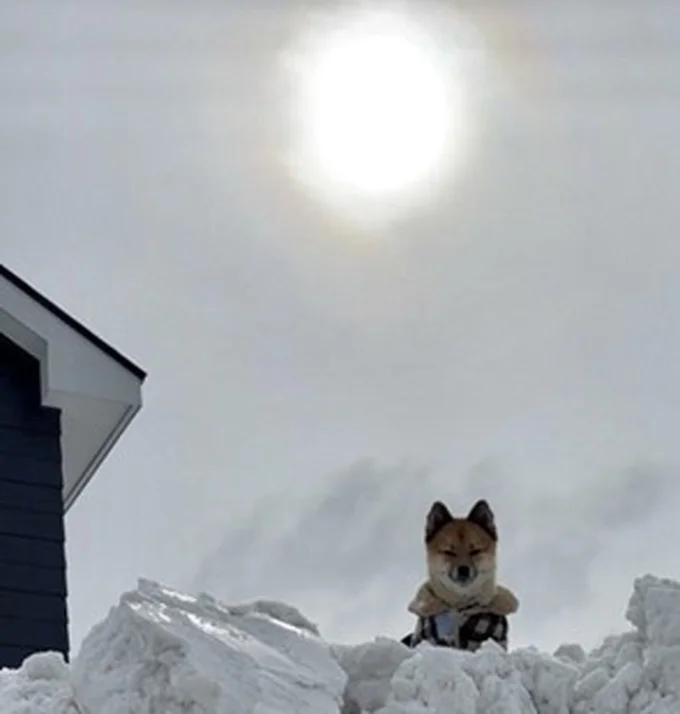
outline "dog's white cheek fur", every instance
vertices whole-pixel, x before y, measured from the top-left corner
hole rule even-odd
[[[439,558],[430,558],[428,562],[428,567],[430,578],[437,581],[441,586],[453,594],[458,595],[474,595],[485,590],[490,586],[495,585],[496,573],[496,564],[494,558],[481,559],[477,564],[478,574],[475,580],[467,586],[460,586],[451,579],[449,575],[450,566],[446,560]]]

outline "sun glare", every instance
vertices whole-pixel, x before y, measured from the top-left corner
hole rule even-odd
[[[432,63],[415,44],[400,36],[369,35],[340,43],[324,52],[310,78],[307,129],[318,160],[333,179],[370,192],[382,192],[400,188],[430,171],[444,151],[448,130],[447,94],[445,82]]]
[[[389,198],[414,191],[419,185],[430,184],[448,168],[464,146],[466,135],[466,99],[462,77],[442,48],[424,28],[393,14],[364,14],[336,21],[333,31],[319,32],[298,52],[295,112],[297,121],[296,161],[314,183],[321,182],[336,192],[375,198]]]

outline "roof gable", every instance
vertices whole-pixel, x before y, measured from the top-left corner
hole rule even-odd
[[[141,407],[141,386],[147,375],[143,370],[4,266],[0,265],[0,333],[39,361],[42,405],[58,408],[61,412],[62,436],[63,499],[66,510],[70,507]]]

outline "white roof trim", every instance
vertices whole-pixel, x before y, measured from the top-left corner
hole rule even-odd
[[[42,404],[61,409],[61,438],[64,508],[68,509],[87,484],[142,405],[141,387],[146,374],[0,265],[0,332],[40,361]]]

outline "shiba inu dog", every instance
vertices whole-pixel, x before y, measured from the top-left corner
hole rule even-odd
[[[433,504],[426,518],[425,537],[428,579],[418,590],[408,609],[419,618],[415,632],[401,641],[412,646],[423,640],[463,649],[476,649],[485,639],[492,639],[507,648],[508,616],[517,611],[519,604],[514,594],[496,582],[498,536],[493,512],[486,500],[479,500],[465,517],[454,517],[443,503],[438,501]]]

